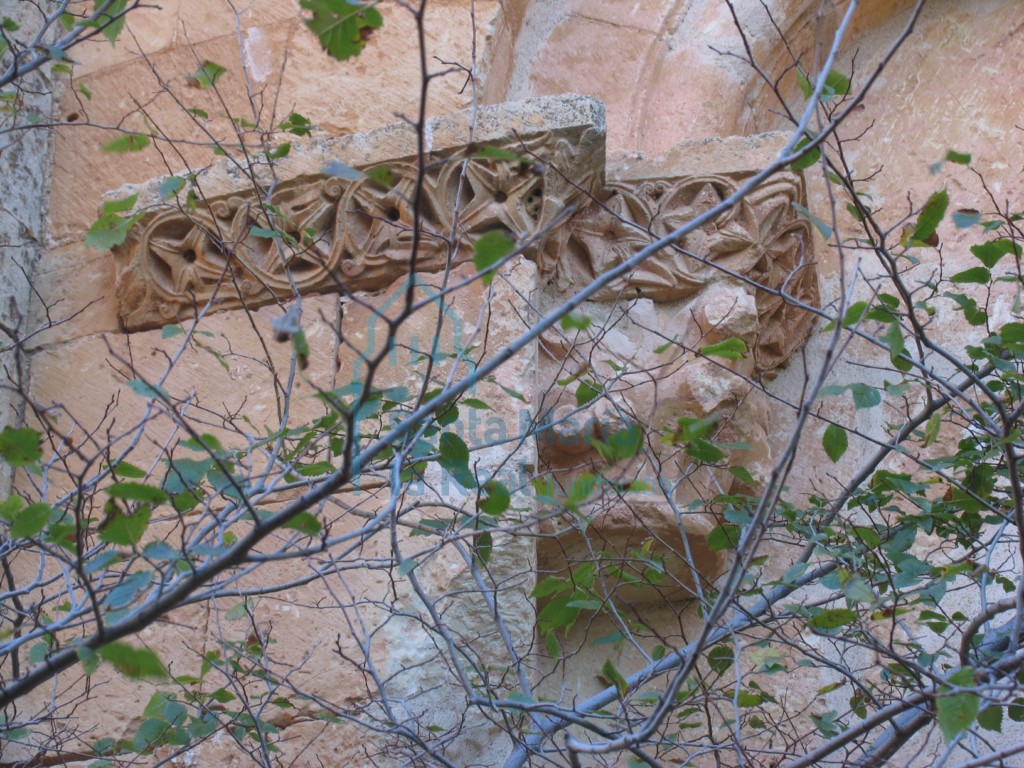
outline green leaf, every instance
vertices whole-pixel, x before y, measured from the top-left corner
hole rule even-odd
[[[992,277],[989,269],[980,266],[967,269],[955,274],[949,278],[950,282],[957,284],[973,283],[986,284],[990,282]]]
[[[447,426],[456,422],[459,418],[460,412],[458,406],[453,404],[438,411],[436,417],[437,423],[441,426]]]
[[[86,676],[90,676],[94,674],[100,663],[100,659],[94,650],[86,646],[81,645],[76,648],[76,654],[82,663],[83,671]]]
[[[280,159],[286,157],[290,152],[292,146],[291,142],[286,142],[266,153],[266,154],[269,159]]]
[[[800,89],[805,99],[809,99],[814,94],[814,86],[804,71],[803,68],[798,66],[797,71],[797,78]]]
[[[823,446],[826,453],[833,463],[837,462],[845,453],[848,447],[848,438],[846,430],[835,424],[830,424],[826,429],[823,438]]]
[[[1000,339],[1005,343],[1011,343],[1015,344],[1024,343],[1024,323],[1016,322],[1011,322],[1004,324],[999,330]]]
[[[131,217],[127,218],[116,215],[117,206],[130,202],[129,208],[134,206],[136,197],[134,195],[124,200],[103,204],[104,213],[87,231],[85,241],[86,246],[99,250],[109,250],[125,241],[132,227],[145,215],[142,211]]]
[[[896,369],[904,372],[910,370],[912,366],[910,362],[901,358],[906,349],[905,341],[901,327],[898,322],[892,322],[882,339],[888,346],[890,353],[890,359],[893,365]]]
[[[189,77],[188,82],[191,86],[203,89],[213,87],[220,78],[227,72],[226,68],[210,60],[204,60],[199,68]]]
[[[152,573],[148,571],[138,571],[125,576],[107,595],[105,601],[106,607],[113,610],[124,608],[132,604],[142,592],[149,588],[152,582]]]
[[[42,459],[41,437],[40,433],[30,428],[19,428],[5,427],[0,434],[0,456],[10,467],[18,467],[30,465]]]
[[[752,486],[756,484],[755,478],[753,476],[747,468],[742,466],[731,466],[727,468],[730,474],[741,482]]]
[[[738,544],[741,536],[741,529],[736,525],[724,523],[717,526],[709,533],[707,541],[708,548],[712,551],[717,551],[734,550]]]
[[[516,243],[500,230],[493,230],[480,237],[474,245],[474,253],[473,262],[478,272],[483,272],[504,259],[516,250]],[[481,277],[484,285],[490,285],[494,276],[494,272],[489,272]]]
[[[591,324],[591,319],[584,316],[577,316],[571,313],[562,317],[561,322],[561,328],[564,330],[574,330],[585,331]]]
[[[103,202],[102,207],[102,213],[106,214],[111,213],[122,213],[130,210],[137,204],[138,194],[134,194],[124,198]]]
[[[162,489],[131,481],[125,481],[113,484],[107,490],[111,497],[148,503],[156,505],[168,501],[168,496]]]
[[[986,311],[978,307],[977,302],[974,298],[961,294],[947,292],[942,294],[955,302],[963,313],[965,318],[970,325],[975,326],[985,325],[988,319],[988,316]]]
[[[478,501],[478,505],[481,511],[493,517],[498,517],[509,508],[511,499],[510,494],[506,486],[501,483],[494,480],[489,480],[483,486],[483,490],[487,496],[481,496]]]
[[[698,461],[713,464],[723,460],[726,456],[726,453],[713,443],[702,438],[695,438],[687,443],[684,449],[685,453]]]
[[[244,600],[234,606],[226,612],[225,617],[227,621],[237,621],[247,617],[252,608],[252,601],[248,600]]]
[[[177,176],[169,176],[161,181],[158,190],[162,199],[166,200],[175,196],[185,185],[185,179]]]
[[[236,699],[237,697],[232,693],[224,688],[219,688],[209,694],[210,699],[219,703],[227,703]],[[244,605],[244,603],[240,605]]]
[[[345,60],[358,55],[363,49],[372,30],[380,28],[383,24],[383,17],[376,8],[349,0],[301,0],[300,5],[303,9],[312,11],[312,17],[306,20],[306,25],[318,38],[323,49],[331,56],[339,60]]]
[[[283,121],[278,126],[279,129],[300,137],[310,136],[312,131],[312,125],[309,119],[294,111]]]
[[[978,715],[980,707],[980,698],[976,693],[964,691],[955,693],[950,692],[939,696],[936,705],[936,712],[937,720],[946,742],[948,743],[974,723]],[[949,681],[952,685],[970,687],[975,685],[973,669],[965,667],[950,676]]]
[[[1019,256],[1021,255],[1021,246],[1011,240],[1006,238],[1002,238],[991,242],[973,246],[970,249],[972,254],[980,260],[984,265],[990,269],[994,267],[1001,259],[1007,255],[1012,254]]]
[[[474,409],[481,410],[494,410],[487,403],[477,398],[468,397],[462,399],[460,403]]]
[[[830,96],[844,96],[850,93],[852,83],[850,77],[836,70],[830,70],[826,77],[825,86]]]
[[[813,214],[806,208],[795,201],[790,203],[800,216],[808,220],[816,227],[823,236],[826,241],[829,240],[832,234],[832,229],[820,219]]]
[[[340,178],[350,181],[355,181],[364,178],[364,174],[360,171],[345,164],[337,160],[332,160],[320,171],[323,175],[331,177]]]
[[[476,487],[477,483],[468,465],[469,451],[464,441],[455,432],[444,432],[439,439],[439,448],[440,456],[439,463],[459,484],[468,489]]]
[[[143,549],[143,553],[146,558],[151,560],[168,561],[176,561],[181,559],[182,553],[174,547],[163,541],[151,541]]]
[[[471,156],[476,159],[482,159],[501,160],[511,162],[529,163],[533,160],[528,156],[521,155],[510,150],[503,148],[489,145],[481,147]]]
[[[977,721],[979,726],[986,730],[998,733],[1002,733],[1003,716],[1004,711],[1003,707],[995,705],[991,705],[986,709],[978,714]]]
[[[114,0],[105,8],[103,13],[99,13],[90,22],[90,26],[94,25],[102,29],[102,35],[114,46],[125,25],[126,18],[124,14],[127,0]],[[94,12],[104,6],[106,0],[94,0]]]
[[[961,153],[951,149],[947,153],[946,160],[953,163],[963,165],[970,165],[972,158],[971,154],[967,153]]]
[[[566,579],[553,576],[548,576],[539,582],[531,592],[531,596],[535,598],[542,598],[552,594],[570,589],[573,585]]]
[[[610,463],[615,463],[635,456],[639,451],[643,442],[643,430],[636,424],[630,424],[611,433],[606,440],[595,443],[596,447],[604,460]]]
[[[981,213],[975,210],[961,209],[953,212],[952,220],[955,226],[958,230],[962,229],[966,229],[978,224],[981,218]]]
[[[293,350],[300,368],[305,369],[308,365],[310,350],[307,338],[303,330],[301,328],[293,334],[291,339]],[[359,418],[368,418],[368,416],[363,416],[361,411],[357,416]]]
[[[576,403],[577,407],[581,407],[592,401],[601,395],[601,390],[587,380],[581,380],[575,392]]]
[[[498,383],[498,385],[506,394],[515,399],[521,402],[526,402],[525,396],[521,393],[515,390]]]
[[[821,152],[820,148],[816,147],[800,158],[792,163],[790,167],[794,171],[800,171],[811,167],[818,163],[821,157]],[[798,151],[809,144],[812,139],[804,135],[794,147],[794,151]]]
[[[19,496],[12,496],[0,503],[0,519],[9,522],[13,522],[18,513],[25,505],[24,500]]]
[[[821,630],[829,630],[838,628],[852,623],[857,620],[857,615],[855,611],[844,608],[824,609],[810,618],[808,624],[810,627]]]
[[[718,645],[710,649],[708,653],[707,659],[710,669],[717,674],[723,674],[731,668],[735,661],[735,653],[733,649],[727,645]]]
[[[881,394],[878,389],[861,383],[849,385],[850,392],[851,391],[856,409],[862,409],[874,407],[881,403]]]
[[[493,537],[490,531],[484,531],[476,536],[473,546],[474,553],[474,557],[479,564],[486,565],[489,563],[493,550]]]
[[[923,447],[927,447],[937,441],[941,425],[941,412],[937,411],[930,417],[925,425]]]
[[[316,477],[331,474],[336,468],[332,462],[328,461],[320,461],[309,464],[300,466],[295,469],[300,476],[307,477]]]
[[[49,505],[44,503],[33,503],[22,510],[15,519],[10,528],[10,535],[12,539],[32,537],[41,532],[48,522],[53,511]]]
[[[849,328],[857,324],[864,315],[868,308],[869,304],[865,301],[860,301],[852,304],[848,307],[842,323],[844,328]]]
[[[389,166],[385,165],[381,165],[365,171],[365,176],[386,189],[391,189],[397,182],[393,175]]]
[[[620,697],[625,695],[628,690],[628,684],[626,680],[616,668],[610,659],[605,661],[602,667],[602,673],[606,680],[615,687]]]
[[[301,512],[282,526],[283,528],[296,530],[305,535],[310,537],[314,537],[319,535],[322,529],[322,525],[317,517],[311,513],[307,512]]]
[[[763,703],[764,699],[763,694],[753,692],[744,690],[745,691],[740,691],[736,697],[736,702],[739,707],[746,708],[755,707]]]
[[[101,146],[101,151],[105,153],[116,153],[137,152],[141,151],[150,145],[150,138],[144,134],[132,133],[128,133],[117,138]]]
[[[129,644],[120,642],[112,642],[98,648],[96,652],[101,659],[110,663],[122,674],[132,679],[144,679],[163,680],[168,678],[166,669],[155,653],[147,648],[137,648]]]
[[[260,227],[254,225],[250,228],[249,235],[257,238],[270,239],[281,236],[277,230]]]
[[[152,398],[157,399],[170,399],[169,394],[161,386],[150,384],[140,379],[134,379],[127,382],[127,386],[134,392],[139,395],[148,399]]]
[[[1012,703],[1008,705],[1007,712],[1012,722],[1024,722],[1024,698],[1018,698],[1020,697],[1014,699]]]
[[[705,346],[700,349],[701,354],[707,356],[715,356],[730,360],[736,360],[743,359],[748,350],[747,346],[743,340],[734,337],[714,344]]]
[[[508,697],[507,695],[508,700],[528,705],[536,705],[538,702],[530,696],[516,690],[509,692]]]
[[[100,539],[109,543],[122,546],[133,546],[139,542],[147,529],[152,513],[151,508],[147,505],[143,505],[133,514],[124,514],[115,508],[101,524],[100,529]]]
[[[820,97],[821,101],[831,101],[837,96],[844,96],[849,94],[851,87],[851,81],[849,77],[835,70],[830,70],[826,76],[825,82]],[[797,67],[798,85],[805,98],[809,99],[814,93],[815,83],[804,71],[802,67]]]
[[[928,241],[934,235],[939,224],[944,217],[949,203],[949,198],[947,190],[943,189],[932,194],[921,211],[915,228],[911,237],[912,240],[922,242]]]

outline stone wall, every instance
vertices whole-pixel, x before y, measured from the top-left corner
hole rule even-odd
[[[728,4],[715,0],[447,0],[430,3],[424,27],[429,66],[447,73],[430,82],[425,143],[402,121],[418,115],[422,86],[414,20],[401,3],[381,3],[384,21],[356,60],[333,62],[303,25],[296,2],[173,0],[132,13],[118,47],[100,43],[77,50],[74,81],[42,76],[34,107],[67,123],[54,133],[31,132],[2,150],[10,169],[0,217],[2,324],[35,331],[23,345],[30,398],[45,416],[22,413],[22,397],[0,399],[0,424],[49,419],[65,468],[42,483],[50,501],[71,493],[87,462],[75,446],[109,441],[101,460],[126,459],[156,476],[189,439],[217,435],[255,478],[265,445],[330,414],[332,400],[376,365],[376,385],[387,392],[455,379],[487,364],[556,305],[685,220],[724,200],[781,151],[789,124],[768,87],[736,56],[743,51]],[[482,569],[475,492],[433,463],[405,493],[376,465],[313,506],[324,527],[306,543],[271,535],[255,551],[271,562],[222,580],[217,600],[197,600],[151,624],[136,638],[171,662],[172,675],[201,676],[204,657],[240,648],[237,664],[263,665],[306,697],[300,707],[269,707],[275,742],[295,764],[400,764],[420,747],[457,765],[501,765],[542,722],[467,704],[467,689],[575,703],[609,688],[604,659],[623,670],[649,662],[657,646],[689,643],[702,624],[693,596],[713,590],[731,561],[708,541],[721,519],[707,498],[757,490],[768,483],[795,415],[775,403],[797,403],[831,342],[810,310],[835,308],[851,281],[879,274],[862,256],[831,248],[799,210],[830,211],[829,182],[814,168],[782,174],[723,219],[678,243],[688,253],[709,253],[726,274],[671,251],[623,274],[575,308],[587,327],[556,326],[523,344],[510,363],[467,393],[479,403],[448,422],[471,449],[477,478],[502,477],[512,493],[510,532],[495,536]],[[845,131],[857,136],[848,158],[893,226],[935,191],[928,169],[951,149],[972,153],[996,200],[1020,201],[1024,146],[1015,127],[1024,17],[1010,0],[934,0]],[[747,479],[720,467],[695,479],[683,449],[611,461],[615,481],[568,514],[565,499],[527,482],[535,474],[570,489],[602,459],[595,444],[632,423],[655,435],[662,423],[723,418],[731,462],[751,469]],[[595,555],[621,566],[651,542],[670,579],[652,592],[604,565],[605,590],[634,613],[582,621],[562,634],[563,655],[544,645],[543,617],[551,596],[531,597],[543,577],[572,575]],[[733,4],[755,56],[793,104],[801,94],[778,34],[813,63],[839,25],[842,8],[815,0]],[[60,713],[53,732],[133,738],[154,685],[67,672],[59,685],[79,706]],[[821,420],[796,455],[788,490],[797,495],[834,492],[889,433],[885,414],[834,401],[817,414],[854,425],[859,433],[838,465],[821,453]],[[898,36],[912,2],[864,2],[847,33],[838,68],[868,73]],[[491,285],[454,290],[473,273],[473,242],[496,228],[524,247]],[[241,750],[223,733],[193,752],[156,751],[177,766],[279,760],[253,738]],[[110,251],[86,248],[85,237],[103,204],[138,194],[120,216],[139,215],[129,237]],[[284,510],[311,487],[300,469],[336,456],[320,444],[260,495],[261,514]],[[791,707],[846,706],[821,668],[788,685]],[[854,345],[827,383],[886,385],[871,348]],[[977,208],[985,192],[965,168],[943,177],[955,208]],[[206,547],[215,535],[184,514],[159,521],[165,535]],[[200,511],[253,531],[261,522],[223,493]],[[969,267],[969,232],[942,230],[950,270]],[[154,135],[142,152],[104,153],[117,128]],[[218,678],[201,682],[265,707],[268,692]],[[744,356],[724,362],[691,352],[730,339],[742,339]],[[279,229],[307,247],[305,261],[288,258],[263,230]],[[420,148],[430,160],[423,209],[412,219]],[[197,87],[196,72],[209,60],[227,67],[216,88]],[[312,137],[291,137],[279,125],[295,112],[312,121]],[[944,747],[933,735],[906,764],[933,764]],[[381,348],[407,299],[424,307]],[[624,504],[623,487],[655,485],[655,499]],[[607,640],[633,618],[645,626],[635,643]],[[409,275],[410,231],[429,232]],[[597,381],[605,397],[587,404],[579,381]],[[29,744],[1,747],[4,761],[30,756]],[[19,573],[60,567],[22,557]],[[769,542],[765,551],[784,564],[792,549]],[[46,712],[50,690],[26,700]],[[839,232],[854,232],[852,219],[827,222]],[[965,332],[951,328],[943,339],[963,343]],[[305,555],[274,561],[285,546]],[[287,140],[291,151],[265,162]],[[868,295],[863,279],[850,298]],[[4,352],[9,372],[21,360]],[[1014,317],[1011,296],[999,310]]]
[[[30,278],[45,249],[46,215],[46,196],[48,187],[51,137],[47,131],[3,131],[0,135],[0,154],[4,162],[5,192],[0,211],[0,367],[3,371],[3,386],[0,390],[0,426],[16,426],[23,417],[24,400],[16,391],[27,386],[28,371],[24,359],[24,348],[16,346],[16,342],[31,336],[36,327],[29,323],[28,315],[31,298]],[[15,126],[30,118],[41,119],[52,113],[54,80],[43,70],[28,75],[13,107],[7,110],[0,121],[0,130]],[[27,31],[34,33],[40,29],[40,18],[33,10],[23,6],[14,10],[12,18]],[[0,494],[8,495],[11,478],[7,465],[0,465]]]

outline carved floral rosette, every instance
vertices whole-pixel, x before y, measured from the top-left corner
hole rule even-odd
[[[363,167],[355,180],[322,175],[303,176],[280,183],[270,192],[251,190],[211,200],[193,211],[167,207],[146,216],[115,251],[118,266],[118,291],[122,320],[128,331],[159,327],[208,309],[254,308],[295,294],[370,291],[384,288],[413,272],[431,272],[472,259],[472,243],[483,233],[499,229],[523,245],[530,245],[580,206],[603,181],[603,133],[599,125],[581,132],[552,130],[486,143],[500,151],[483,154],[470,145],[427,156],[418,184],[419,164],[408,158]]]
[[[760,329],[753,350],[756,372],[768,375],[785,362],[805,342],[814,318],[799,305],[818,306],[818,293],[810,223],[797,214],[794,204],[807,205],[801,176],[786,172],[765,183],[724,214],[683,238],[675,247],[665,248],[594,296],[595,301],[610,302],[643,296],[661,302],[691,298],[713,282],[733,277],[755,287]],[[704,175],[608,182],[604,199],[595,203],[548,239],[538,259],[541,269],[560,293],[572,292],[633,256],[638,251],[717,205],[733,193],[746,178],[742,174]]]

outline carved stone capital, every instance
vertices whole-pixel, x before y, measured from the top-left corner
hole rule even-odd
[[[798,307],[819,305],[812,225],[798,214],[796,206],[808,206],[802,175],[784,171],[769,180],[724,214],[683,238],[675,247],[664,249],[593,297],[596,301],[609,302],[645,297],[661,303],[691,299],[697,314],[702,314],[703,292],[711,286],[732,280],[749,286],[757,305],[756,327],[750,342],[757,374],[770,374],[805,343],[814,316]],[[549,237],[537,259],[542,272],[559,293],[571,293],[633,256],[636,252],[722,202],[773,157],[767,150],[781,144],[781,134],[762,136],[686,141],[660,159],[624,156],[609,160],[608,180],[603,196]]]

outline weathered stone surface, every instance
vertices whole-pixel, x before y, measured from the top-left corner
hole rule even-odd
[[[55,450],[70,463],[67,468],[57,461],[48,480],[54,502],[59,494],[72,491],[75,481],[64,474],[79,467],[76,445],[88,454],[100,447],[86,435],[109,432],[114,452],[133,448],[124,458],[139,467],[160,466],[166,450],[173,447],[181,424],[191,418],[192,409],[222,414],[223,419],[204,420],[203,430],[216,435],[231,447],[243,449],[245,433],[251,441],[280,428],[311,420],[324,413],[325,405],[311,397],[318,388],[331,388],[334,382],[337,302],[333,297],[310,297],[305,304],[305,328],[311,351],[307,368],[294,382],[294,396],[286,409],[289,421],[285,421],[282,388],[288,379],[292,345],[275,340],[271,321],[282,313],[271,306],[247,316],[243,313],[223,314],[204,319],[191,337],[177,330],[167,335],[158,330],[132,334],[99,334],[45,347],[31,356],[32,386],[28,395],[49,421],[49,428],[69,441]],[[176,413],[160,402],[151,407],[145,391],[133,390],[131,381],[161,386],[169,395]],[[244,412],[249,421],[236,422],[233,415]],[[143,431],[150,439],[137,441]]]
[[[66,180],[50,190],[51,235],[59,241],[78,240],[95,219],[101,194],[126,182],[139,182],[184,167],[197,171],[215,161],[213,142],[237,146],[242,138],[254,155],[285,140],[277,126],[294,111],[310,119],[315,134],[334,136],[374,129],[417,114],[421,79],[418,57],[402,55],[416,35],[412,13],[398,4],[382,3],[385,22],[359,58],[343,63],[329,57],[306,28],[297,1],[234,3],[204,0],[176,0],[134,12],[116,49],[103,40],[82,47],[82,69],[76,69],[75,89],[65,92],[58,115],[75,124],[57,131],[54,161]],[[496,0],[443,0],[431,3],[427,13],[426,41],[431,71],[451,70],[431,80],[428,116],[449,114],[470,105],[471,89],[464,89],[465,71],[474,68],[474,38],[490,26],[500,10]],[[119,135],[113,127],[157,132],[155,145],[141,152],[110,156],[99,149]],[[206,59],[227,68],[214,90],[192,87],[189,79]],[[232,118],[255,125],[240,137]],[[175,141],[175,151],[168,153],[164,139]],[[188,113],[188,109],[201,109],[209,118]],[[232,6],[241,13],[238,23]]]
[[[17,389],[26,385],[28,373],[22,356],[15,348],[34,328],[28,317],[32,298],[31,274],[44,251],[46,224],[45,208],[39,202],[45,198],[50,175],[51,134],[44,130],[16,130],[32,119],[41,119],[50,113],[53,103],[52,80],[47,72],[39,71],[25,76],[22,90],[13,102],[4,100],[0,117],[0,176],[3,192],[0,202],[0,428],[17,425],[23,416],[23,404],[17,394]],[[4,17],[22,28],[21,34],[36,33],[43,19],[40,10],[31,4],[21,3],[4,9]],[[0,461],[0,499],[7,496],[12,478],[7,464]],[[5,89],[5,98],[15,92]],[[6,68],[10,60],[8,56],[2,65]]]

